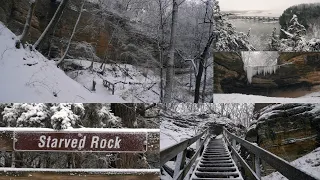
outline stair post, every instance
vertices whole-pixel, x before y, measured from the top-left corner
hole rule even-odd
[[[174,180],[179,174],[180,170],[184,168],[184,167],[186,156],[187,149],[183,150],[185,151],[180,152],[177,156],[175,163],[175,167],[173,177]],[[181,142],[187,139],[188,138],[183,138],[182,137]]]
[[[232,146],[236,151],[236,140],[234,139],[232,139]],[[235,153],[232,153],[232,157],[236,164],[237,164]]]
[[[259,156],[255,155],[254,155],[255,169],[256,174],[259,178],[260,180],[261,178],[261,173],[260,164],[260,160]]]

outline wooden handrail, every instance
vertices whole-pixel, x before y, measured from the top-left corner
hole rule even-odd
[[[283,175],[289,179],[314,180],[319,180],[319,179],[293,166],[289,163],[281,158],[267,151],[262,148],[251,143],[243,139],[238,137],[235,135],[231,133],[226,129],[225,128],[223,129],[224,135],[228,136],[225,138],[229,138],[237,142],[247,149],[248,151],[252,153],[257,157],[261,158],[271,166],[281,173]]]
[[[208,138],[208,136],[206,136],[205,140],[202,142],[198,150],[197,151],[192,157],[188,163],[179,173],[176,177],[173,178],[178,180],[182,179],[180,180],[184,179],[184,178],[187,174],[194,163],[199,155],[200,155],[202,147],[204,146],[204,144]]]
[[[166,148],[160,151],[160,166],[162,166],[167,162],[176,156],[181,152],[185,150],[185,149],[191,145],[199,139],[206,133],[207,133],[208,129],[205,130],[205,131],[198,135],[189,139],[187,139],[179,143]]]
[[[108,81],[104,79],[103,80],[103,85],[108,88],[108,89],[112,91],[112,95],[114,95],[115,88],[115,84]]]

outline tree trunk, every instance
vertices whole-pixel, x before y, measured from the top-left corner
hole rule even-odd
[[[62,63],[66,56],[69,50],[71,43],[72,40],[74,36],[79,22],[81,18],[82,13],[85,2],[85,0],[83,0],[79,14],[78,18],[75,25],[72,33],[67,46],[66,50],[64,54],[61,58],[57,63],[58,68],[61,63]]]
[[[134,127],[136,123],[136,109],[135,104],[131,103],[122,104],[120,103],[113,103],[115,104],[111,104],[111,109],[115,116],[117,116],[121,118],[122,119],[122,123],[123,127],[130,128],[134,128]]]
[[[164,103],[168,103],[171,101],[173,92],[174,70],[174,58],[176,39],[177,22],[178,16],[178,5],[176,0],[173,0],[172,18],[171,31],[170,47],[169,54],[169,59],[167,63],[166,70],[166,83],[165,92]]]
[[[56,24],[60,18],[60,16],[65,8],[69,0],[62,0],[60,3],[60,4],[54,15],[49,23],[46,28],[38,39],[35,43],[33,47],[35,49],[37,49],[40,44],[44,38],[48,33],[50,31],[51,31]]]
[[[206,86],[207,72],[207,68],[208,68],[206,64],[208,63],[205,61],[206,65],[205,63],[204,72],[204,78],[203,83],[202,98],[202,103],[206,102],[205,101],[205,94]]]
[[[24,45],[26,43],[26,39],[28,35],[30,27],[33,14],[36,4],[36,0],[30,0],[30,6],[26,20],[26,22],[22,33],[19,38],[16,42],[16,48],[20,48],[20,44]]]
[[[159,53],[160,71],[160,102],[163,102],[163,88],[164,90],[163,83],[163,66],[164,60],[163,62],[164,43],[164,33],[163,10],[162,4],[161,0],[158,0],[159,6],[160,25],[160,34],[161,36],[159,41],[158,42]]]
[[[204,66],[205,60],[206,60],[209,53],[209,50],[213,41],[214,38],[213,34],[210,36],[205,48],[200,57],[199,67],[197,76],[196,77],[195,94],[195,96],[194,103],[198,103],[200,98],[200,90],[202,75],[204,70]]]
[[[123,127],[129,128],[133,128],[136,127],[137,122],[136,121],[136,105],[132,103],[121,104],[119,103],[114,103],[116,104],[111,104],[111,109],[115,116],[119,116],[122,120]],[[136,162],[138,162],[140,158],[139,158],[138,154],[127,154],[123,153],[118,155],[118,160],[114,163],[116,164],[116,168],[135,168],[139,167],[139,164]]]

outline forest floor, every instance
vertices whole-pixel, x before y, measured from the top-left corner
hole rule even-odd
[[[90,69],[91,61],[83,60],[74,60],[68,59],[66,64],[71,64],[75,65],[81,69],[68,71],[67,70],[66,74],[73,79],[85,87],[90,90],[92,89],[93,80],[96,82],[95,93],[102,95],[111,95],[112,91],[107,89],[103,84],[103,80],[107,80],[115,85],[114,95],[119,96],[128,102],[148,103],[159,102],[160,100],[160,86],[159,88],[160,81],[160,77],[150,68],[145,68],[128,64],[106,64],[105,70],[103,74],[101,74],[102,70],[100,69],[101,63],[97,62],[93,62],[93,68]]]

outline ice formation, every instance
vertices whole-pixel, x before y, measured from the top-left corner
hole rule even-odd
[[[252,80],[253,76],[260,74],[263,74],[264,76],[268,74],[275,74],[277,70],[280,66],[281,65],[275,65],[271,66],[245,66],[244,69],[245,70],[247,74],[247,78],[249,83],[252,83]]]

